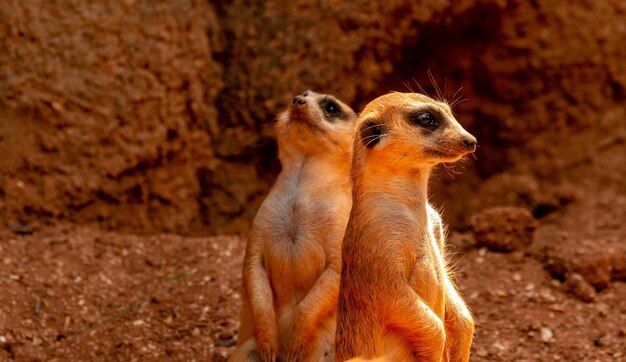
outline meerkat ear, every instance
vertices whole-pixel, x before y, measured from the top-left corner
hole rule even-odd
[[[382,137],[385,133],[384,130],[383,125],[374,121],[369,121],[362,124],[359,130],[359,134],[361,139],[362,144],[367,148],[372,148],[377,145]]]

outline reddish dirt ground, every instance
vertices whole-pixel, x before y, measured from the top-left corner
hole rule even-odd
[[[0,360],[30,361],[35,360],[81,361],[104,360],[223,360],[237,328],[235,323],[239,302],[237,293],[242,255],[242,241],[234,237],[187,238],[171,235],[142,237],[68,226],[46,229],[31,236],[17,237],[6,232],[1,235],[0,300]]]
[[[240,300],[240,272],[245,241],[238,237],[183,237],[175,235],[139,236],[99,230],[95,227],[43,226],[31,235],[17,235],[9,230],[0,233],[0,360],[33,361],[125,360],[130,361],[170,360],[187,361],[225,361],[236,343]],[[615,279],[594,295],[591,303],[584,302],[550,274],[542,261],[544,237],[564,225],[562,216],[556,216],[542,222],[530,247],[508,253],[500,253],[477,247],[471,234],[453,232],[450,238],[460,288],[477,319],[476,336],[471,361],[617,361],[626,358],[626,283]],[[572,248],[565,251],[575,252],[576,245],[564,243]]]

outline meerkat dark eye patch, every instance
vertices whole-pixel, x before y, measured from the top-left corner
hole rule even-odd
[[[361,126],[359,132],[361,139],[361,141],[366,148],[372,148],[378,144],[385,133],[383,127],[380,123],[372,122],[364,122]]]
[[[342,110],[340,105],[331,99],[325,98],[320,101],[319,105],[325,114],[328,121],[332,122],[336,119],[344,119],[345,115]]]
[[[409,121],[414,124],[426,129],[430,131],[433,131],[439,127],[441,122],[439,120],[435,115],[430,112],[426,111],[421,111],[423,112],[418,112],[409,114],[408,117]]]

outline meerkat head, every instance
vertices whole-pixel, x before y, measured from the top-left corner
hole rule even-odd
[[[295,96],[288,109],[279,115],[277,123],[277,137],[280,151],[285,155],[296,153],[302,153],[307,154],[332,151],[337,148],[343,151],[347,151],[351,149],[357,115],[351,108],[331,95],[321,94],[308,90],[301,94]]]
[[[439,163],[453,162],[459,160],[462,156],[474,152],[476,147],[477,140],[461,126],[454,117],[448,104],[434,100],[424,95],[416,93],[390,93],[374,100],[367,105],[359,117],[358,121],[354,147],[355,157],[359,157],[362,161],[372,158],[380,159],[376,164],[396,170],[420,168],[426,166],[433,166]]]

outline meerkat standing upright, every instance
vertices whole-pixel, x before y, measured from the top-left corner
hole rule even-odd
[[[369,358],[382,357],[392,361],[468,361],[474,326],[473,318],[452,282],[446,265],[444,234],[441,218],[427,201],[427,182],[432,169],[438,163],[454,161],[475,150],[476,141],[455,119],[448,105],[417,93],[392,93],[377,98],[366,106],[357,121],[352,170],[353,205],[343,244],[342,265],[336,336],[336,362],[356,357]]]
[[[351,108],[331,96],[308,91],[295,97],[288,109],[277,118],[277,139],[282,170],[275,184],[256,215],[248,240],[244,262],[242,319],[239,338],[240,344],[231,361],[309,361],[332,361],[334,354],[334,342],[340,270],[341,245],[351,206],[351,197],[349,173],[356,115]]]

